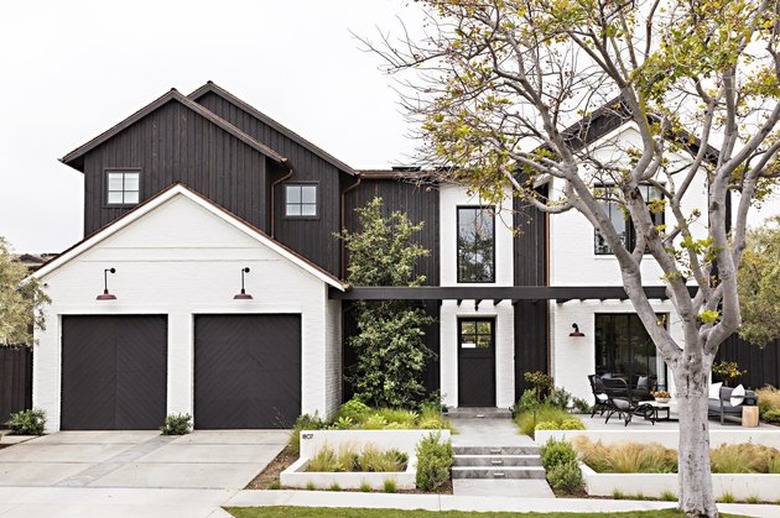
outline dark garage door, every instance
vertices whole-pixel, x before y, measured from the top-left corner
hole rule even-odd
[[[113,430],[154,429],[162,426],[166,413],[167,337],[167,317],[160,315],[128,315],[124,316],[64,316],[62,320],[62,414],[61,429],[66,430]]]
[[[200,315],[195,317],[195,385],[194,424],[197,429],[246,429],[291,427],[300,412],[301,402],[301,315]]]

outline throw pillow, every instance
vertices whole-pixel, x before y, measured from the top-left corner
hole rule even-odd
[[[732,390],[730,401],[731,405],[735,407],[740,405],[743,403],[745,395],[745,388],[740,384]]]
[[[648,384],[649,380],[647,376],[639,376],[637,384],[637,389],[643,390],[647,390],[648,388]]]
[[[722,385],[722,381],[718,383],[710,384],[709,389],[709,399],[716,399],[716,400],[720,399],[720,389]]]

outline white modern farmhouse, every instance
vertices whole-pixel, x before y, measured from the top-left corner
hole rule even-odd
[[[331,415],[347,394],[342,375],[354,359],[344,340],[355,330],[349,307],[353,300],[392,298],[419,301],[437,321],[426,331],[425,342],[436,354],[426,373],[426,387],[440,392],[449,407],[509,407],[525,387],[523,372],[541,370],[578,397],[589,398],[588,373],[617,373],[639,382],[667,384],[665,367],[626,298],[613,255],[588,222],[576,212],[550,217],[523,206],[508,194],[504,206],[489,206],[433,173],[410,168],[358,172],[211,82],[185,97],[174,89],[61,159],[85,175],[84,239],[34,273],[52,299],[34,357],[33,405],[47,410],[49,430],[159,428],[167,413],[191,412],[196,428],[264,428],[289,426],[300,413]],[[427,282],[418,288],[350,287],[345,278],[346,255],[336,232],[358,228],[354,210],[377,196],[383,197],[385,209],[406,211],[412,221],[426,221],[418,242],[432,253],[418,265]],[[637,135],[618,108],[593,112],[580,145],[598,147],[607,159]],[[674,334],[677,324],[658,272],[648,260],[644,277],[655,308]],[[618,208],[606,205],[614,225],[629,243],[634,238],[632,225]],[[705,209],[706,189],[703,176],[690,203]],[[540,182],[537,189],[554,197],[556,184]],[[679,161],[689,160],[690,147],[681,146]],[[654,193],[648,185],[644,198],[652,201]]]

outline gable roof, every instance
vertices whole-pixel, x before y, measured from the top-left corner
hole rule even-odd
[[[208,93],[212,93],[216,95],[251,115],[255,118],[262,122],[332,165],[337,168],[351,175],[355,175],[359,174],[354,169],[304,138],[266,115],[247,103],[217,85],[211,81],[206,81],[208,82],[188,95],[189,99],[196,101]]]
[[[120,217],[74,245],[34,272],[31,277],[41,279],[45,277],[153,211],[177,196],[183,196],[296,265],[323,282],[341,291],[347,290],[347,284],[312,262],[272,238],[256,227],[238,217],[182,183],[175,183],[137,206]]]
[[[590,144],[597,141],[611,132],[633,121],[630,109],[622,96],[618,96],[604,104],[565,129],[561,133],[570,145],[574,151],[578,151]],[[680,145],[695,157],[701,148],[701,140],[686,130],[670,131],[663,136],[668,140]],[[716,163],[720,152],[708,143],[704,158],[705,162]],[[658,122],[661,118],[652,114],[647,114],[648,119],[652,122]],[[547,146],[539,146],[543,149]]]
[[[174,88],[165,94],[106,131],[64,156],[60,161],[78,170],[83,167],[80,159],[87,153],[158,109],[170,102],[176,102],[194,112],[272,160],[280,164],[286,164],[287,158],[265,145],[257,141],[236,127],[182,94]]]

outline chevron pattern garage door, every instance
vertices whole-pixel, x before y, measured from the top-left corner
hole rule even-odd
[[[156,429],[162,425],[166,412],[167,356],[167,317],[160,315],[129,315],[125,316],[62,316],[62,412],[61,429],[66,430],[113,430]]]
[[[301,411],[301,315],[198,315],[195,319],[195,391],[194,422],[196,428],[206,429],[290,428]]]

